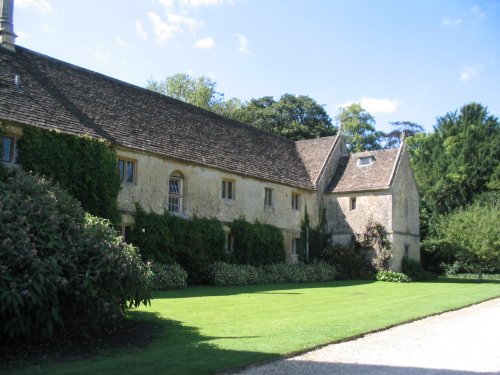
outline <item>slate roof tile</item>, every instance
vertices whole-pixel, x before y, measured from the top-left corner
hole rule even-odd
[[[117,145],[213,167],[235,173],[309,189],[316,189],[315,181],[336,137],[327,137],[315,140],[295,142],[165,96],[17,46],[15,54],[0,48],[0,118],[47,129],[54,129],[74,135],[87,134],[91,136],[104,138]],[[22,89],[17,89],[14,84],[14,77],[17,73],[21,76]]]
[[[399,156],[400,149],[387,149],[385,150],[371,151],[356,153],[340,158],[339,164],[327,188],[327,192],[339,193],[348,192],[354,192],[386,189],[390,187],[392,182],[392,175]],[[361,158],[371,156],[375,159],[370,165],[359,165],[357,161]]]

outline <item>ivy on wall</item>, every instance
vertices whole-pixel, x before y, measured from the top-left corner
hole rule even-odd
[[[235,239],[234,250],[228,254],[224,250],[225,236],[222,223],[214,218],[198,218],[186,219],[173,215],[167,211],[161,214],[151,212],[147,213],[141,206],[136,205],[135,227],[132,237],[132,242],[139,247],[143,259],[163,263],[179,263],[188,273],[188,282],[193,283],[207,283],[210,278],[212,263],[219,261],[225,261],[242,264],[261,265],[285,262],[285,255],[283,243],[283,235],[280,229],[267,224],[248,222],[242,218],[236,220],[229,224]]]
[[[167,211],[161,214],[151,212],[147,213],[140,205],[136,205],[135,228],[132,237],[132,242],[137,245],[144,260],[150,260],[162,263],[178,263],[188,272],[188,279],[190,283],[203,283],[208,281],[211,264],[216,261],[223,260],[225,256],[224,249],[225,236],[221,222],[214,218],[203,218],[195,217],[189,220],[171,214]]]
[[[24,170],[31,171],[50,177],[73,196],[80,201],[84,210],[94,215],[109,219],[115,223],[119,223],[120,217],[117,205],[117,200],[120,189],[120,182],[117,167],[117,155],[107,142],[86,136],[73,136],[54,131],[49,131],[25,126],[23,130],[23,138],[19,143],[19,161]]]
[[[234,236],[234,249],[230,256],[230,261],[240,264],[247,264],[255,266],[285,262],[284,240],[282,231],[274,226],[258,222],[250,223],[243,218],[239,218],[230,224],[231,232]]]

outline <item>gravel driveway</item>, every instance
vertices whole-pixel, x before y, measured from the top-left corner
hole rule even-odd
[[[500,374],[500,297],[477,305],[431,317],[368,335],[356,340],[331,345],[288,359],[280,360],[263,365],[248,368],[235,374],[255,375],[259,374],[308,375],[338,374],[347,375],[397,375],[449,375]]]

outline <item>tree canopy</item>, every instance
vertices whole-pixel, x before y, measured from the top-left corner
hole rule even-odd
[[[340,109],[340,111],[336,118],[337,122],[342,126],[342,130],[349,148],[353,152],[357,152],[381,149],[382,145],[381,143],[385,134],[381,131],[377,131],[375,127],[375,121],[372,115],[364,109],[360,105],[356,103]]]
[[[224,101],[224,95],[216,90],[216,83],[211,79],[203,76],[196,78],[184,73],[180,73],[167,77],[162,81],[148,80],[147,85],[148,89],[164,94],[233,119],[247,123],[258,128],[263,129],[292,140],[308,139],[332,135],[336,134],[337,129],[333,126],[332,121],[323,106],[310,97],[305,95],[283,94],[278,101],[271,96],[252,99],[245,103],[235,97]]]
[[[447,213],[458,207],[464,207],[472,201],[475,195],[488,190],[500,189],[500,124],[497,118],[489,114],[486,107],[476,103],[471,103],[463,106],[459,111],[451,112],[439,118],[433,132],[426,134],[418,134],[408,140],[414,173],[422,196],[430,210],[440,214]]]
[[[147,82],[146,88],[153,91],[175,98],[204,109],[211,110],[223,101],[224,95],[216,91],[216,82],[210,78],[205,76],[197,77],[193,77],[185,73],[180,73],[168,76],[162,81],[157,81],[150,78]]]

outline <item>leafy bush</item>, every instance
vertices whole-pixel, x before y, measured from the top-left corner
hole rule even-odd
[[[166,264],[171,263],[178,263],[188,272],[188,279],[190,283],[197,283],[208,282],[211,263],[225,259],[224,246],[225,237],[222,225],[216,218],[198,218],[186,219],[173,215],[166,211],[162,214],[147,213],[138,205],[136,209],[135,224],[135,229],[132,236],[132,242],[140,248],[140,252],[144,260]]]
[[[176,264],[169,264],[151,263],[151,274],[150,285],[152,289],[157,290],[179,289],[187,287],[187,282],[188,274],[180,265]]]
[[[465,273],[457,273],[455,274],[451,275],[447,275],[445,276],[449,278],[464,279],[476,279],[477,281],[477,274]],[[500,280],[500,274],[494,274],[486,273],[484,274],[483,275],[483,279],[488,280]]]
[[[368,254],[371,265],[375,271],[389,271],[389,262],[392,257],[392,246],[387,232],[384,226],[381,224],[370,220],[367,224],[364,232],[359,235],[357,240],[359,244],[366,252]]]
[[[30,127],[23,127],[23,139],[19,143],[19,161],[25,171],[31,171],[50,177],[74,197],[81,202],[83,209],[91,214],[109,219],[117,224],[120,218],[117,205],[117,198],[121,187],[118,173],[116,152],[103,140],[99,140],[86,136],[81,137]]]
[[[436,279],[436,275],[430,272],[425,271],[421,265],[419,261],[408,257],[403,257],[402,262],[402,272],[412,279],[412,281],[418,281],[431,280]]]
[[[254,265],[255,266],[277,263],[285,261],[284,240],[281,230],[271,225],[258,222],[252,223],[248,223],[244,218],[240,218],[230,223],[231,231],[235,239],[234,246],[234,250],[231,254],[229,260],[234,263]]]
[[[218,262],[213,265],[212,270],[212,282],[216,285],[240,285],[270,283],[282,283],[289,282],[296,283],[322,281],[330,281],[334,279],[336,275],[335,268],[322,261],[316,261],[309,264],[300,263],[294,264],[289,264],[281,263],[256,267],[249,265],[228,264],[223,262]]]
[[[0,320],[2,324],[0,339],[30,340],[49,337],[62,330],[68,331],[95,328],[124,316],[125,308],[149,303],[149,291],[147,287],[147,268],[141,261],[134,247],[125,244],[106,220],[85,214],[78,202],[62,189],[41,177],[18,172],[4,181],[0,181]]]
[[[376,274],[376,280],[380,281],[395,282],[410,282],[412,281],[408,276],[403,273],[396,272],[392,271],[378,271]]]
[[[343,279],[353,279],[364,278],[367,273],[364,266],[363,257],[360,253],[359,249],[352,245],[334,245],[325,249],[321,254],[321,259],[322,259],[329,264],[335,267],[338,272],[338,278]]]

